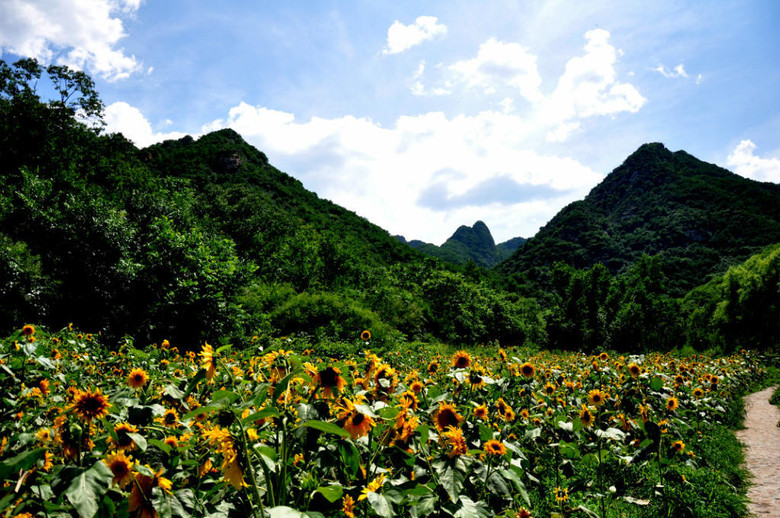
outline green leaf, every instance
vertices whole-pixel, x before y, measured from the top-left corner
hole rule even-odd
[[[297,369],[292,372],[280,380],[276,385],[274,389],[274,399],[278,399],[280,397],[285,393],[290,382],[294,377],[299,375],[302,371],[302,369]]]
[[[486,505],[482,502],[475,502],[463,494],[460,498],[461,506],[455,514],[455,518],[488,518],[491,514]]]
[[[267,510],[270,514],[270,518],[305,518],[304,514],[292,508],[285,506],[277,506]]]
[[[27,470],[35,464],[39,460],[44,457],[46,449],[44,447],[30,451],[26,451],[15,456],[0,463],[0,480],[5,480],[9,479],[9,475],[18,473],[21,470]]]
[[[305,422],[302,426],[313,428],[323,432],[338,435],[342,437],[350,437],[350,433],[344,429],[332,423],[322,421],[314,420],[310,420]]]
[[[462,489],[465,478],[465,474],[461,471],[449,465],[446,465],[439,475],[440,482],[446,491],[452,502],[456,502]]]
[[[501,497],[511,498],[512,494],[510,487],[505,480],[498,471],[492,472],[486,483],[489,490],[493,493]]]
[[[342,497],[343,493],[343,486],[335,484],[331,485],[322,487],[318,487],[315,491],[323,495],[329,502],[334,503]]]
[[[659,391],[663,386],[663,381],[661,378],[657,377],[653,377],[650,381],[650,385],[651,389],[655,391]]]
[[[160,440],[156,439],[149,439],[148,442],[162,451],[167,454],[169,454],[171,450],[171,446]]]
[[[109,467],[103,462],[99,460],[95,462],[92,467],[75,477],[64,493],[67,498],[74,507],[81,518],[91,518],[97,513],[99,502],[108,489],[113,476]]]
[[[368,492],[368,500],[376,514],[384,518],[389,518],[394,516],[392,508],[387,500],[383,495],[373,492]]]
[[[147,448],[147,442],[145,438],[141,435],[137,433],[127,432],[127,436],[131,439],[142,452],[145,452]]]
[[[184,393],[173,385],[169,384],[164,387],[164,393],[176,399],[182,400],[184,397]]]
[[[200,369],[192,379],[189,383],[182,399],[182,400],[186,400],[187,396],[195,389],[198,383],[206,379],[206,369]]]
[[[242,419],[242,423],[245,424],[253,423],[257,420],[270,417],[277,417],[280,415],[277,409],[273,407],[267,407],[246,417],[247,418]]]
[[[172,518],[173,510],[171,503],[173,497],[165,491],[159,487],[154,487],[152,490],[152,503],[155,510],[159,516],[159,518]]]
[[[192,410],[183,415],[180,419],[183,421],[194,418],[199,415],[203,413],[208,414],[215,411],[222,410],[223,408],[222,406],[214,405],[199,407]]]
[[[228,406],[240,397],[235,392],[227,390],[219,390],[212,395],[211,401],[212,405],[219,401],[222,408]]]

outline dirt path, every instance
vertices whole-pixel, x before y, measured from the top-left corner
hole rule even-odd
[[[746,446],[746,466],[753,475],[753,484],[748,491],[750,502],[749,510],[757,517],[780,517],[780,429],[777,425],[780,420],[780,409],[770,404],[769,400],[774,390],[774,387],[749,395],[746,399],[746,410],[745,429],[737,432],[737,436]]]

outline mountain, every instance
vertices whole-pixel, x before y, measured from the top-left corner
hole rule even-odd
[[[585,199],[572,203],[563,209],[516,253],[495,268],[498,272],[511,276],[517,289],[532,285],[539,286],[548,281],[551,266],[558,260],[577,268],[588,268],[598,263],[605,265],[613,274],[624,272],[644,254],[661,256],[670,292],[678,296],[745,259],[765,246],[780,241],[780,185],[753,181],[698,159],[683,151],[671,152],[658,142],[641,146],[587,195]]]
[[[438,246],[418,240],[407,241],[401,236],[396,236],[400,241],[408,244],[412,247],[423,253],[457,265],[463,265],[471,261],[482,267],[490,268],[507,258],[525,242],[524,238],[517,237],[497,245],[494,240],[487,225],[481,221],[477,221],[472,227],[460,226],[451,237],[446,240],[442,245]]]

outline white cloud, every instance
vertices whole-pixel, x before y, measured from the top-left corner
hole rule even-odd
[[[177,139],[186,135],[184,133],[176,132],[170,132],[166,133],[158,132],[154,132],[151,125],[145,118],[140,110],[124,102],[116,102],[106,107],[104,114],[104,120],[106,123],[106,132],[111,133],[121,133],[127,138],[135,143],[138,147],[142,148],[167,139]],[[166,120],[162,125],[168,126],[171,122]]]
[[[520,116],[490,110],[473,116],[461,115],[450,118],[439,112],[399,117],[392,127],[384,128],[368,119],[349,116],[333,119],[314,118],[299,122],[293,114],[242,103],[230,110],[226,119],[216,121],[203,127],[204,132],[230,126],[268,155],[273,164],[301,179],[306,187],[362,215],[391,232],[440,243],[459,225],[484,219],[499,240],[520,235],[528,236],[565,204],[582,197],[601,179],[600,175],[570,158],[543,155],[524,147],[524,137],[530,130]],[[519,219],[516,214],[536,214],[545,219],[539,221]],[[507,186],[512,193],[501,192],[500,186]],[[420,193],[434,193],[426,198]]]
[[[531,101],[541,100],[539,89],[541,78],[538,72],[536,62],[537,57],[531,53],[529,49],[517,43],[502,43],[492,38],[480,46],[477,56],[473,59],[460,61],[448,67],[457,74],[462,81],[470,87],[481,88],[487,94],[495,93],[497,85],[505,85],[517,89],[522,96]]]
[[[388,28],[387,45],[382,54],[394,54],[402,52],[427,40],[446,34],[447,29],[445,25],[437,23],[438,18],[431,16],[421,16],[416,19],[414,24],[406,25],[397,20]]]
[[[117,15],[132,15],[139,8],[140,0],[113,1],[109,0],[3,0],[0,4],[0,47],[18,55],[33,57],[47,63],[56,58],[58,63],[81,69],[87,69],[109,80],[123,79],[139,69],[140,65],[134,56],[127,56],[122,49],[116,49],[119,40],[125,36],[122,19]]]
[[[684,65],[681,63],[675,67],[671,70],[667,69],[664,65],[658,65],[654,70],[662,75],[667,78],[685,78],[689,77],[687,73],[684,68]],[[699,79],[702,77],[699,75]]]
[[[769,182],[780,183],[780,159],[776,158],[762,158],[753,154],[757,147],[751,140],[742,140],[728,156],[727,161],[727,165],[733,168],[734,172],[742,176],[756,180]]]

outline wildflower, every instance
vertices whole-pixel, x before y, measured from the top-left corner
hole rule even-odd
[[[694,389],[693,392],[694,397],[698,399],[703,397],[704,396],[704,392],[702,388],[701,388],[698,387]]]
[[[155,518],[159,515],[153,504],[153,488],[158,487],[165,491],[169,492],[172,486],[171,481],[161,476],[162,470],[151,476],[144,475],[140,473],[136,473],[128,501],[128,509],[131,513],[135,512],[138,517],[145,518]]]
[[[554,492],[556,502],[563,504],[569,500],[568,490],[567,488],[555,487]]]
[[[455,406],[449,403],[440,402],[438,407],[433,416],[434,422],[436,427],[439,432],[444,432],[449,427],[459,427],[463,417],[458,414]]]
[[[146,384],[148,380],[148,376],[145,370],[137,368],[131,371],[127,379],[127,382],[130,387],[136,389],[140,388]]]
[[[602,352],[601,354],[600,352],[599,359],[602,361],[606,361],[610,358],[609,357],[608,353],[604,352]]]
[[[99,419],[108,415],[109,401],[98,388],[95,392],[90,391],[77,391],[72,407],[75,413],[83,419],[89,421],[96,418]]]
[[[544,387],[544,391],[547,396],[550,396],[555,392],[556,388],[552,383],[548,382],[547,382]]]
[[[47,444],[52,440],[52,436],[51,429],[46,427],[40,429],[35,433],[37,441],[43,444]]]
[[[351,496],[347,494],[342,499],[342,505],[343,503],[342,512],[349,518],[355,518],[355,501]]]
[[[413,393],[417,394],[421,393],[424,388],[424,384],[420,381],[416,380],[411,383],[410,388],[410,389]]]
[[[35,327],[32,325],[27,324],[29,325],[24,325],[22,329],[22,335],[29,337],[35,334]]]
[[[398,377],[395,369],[387,364],[382,364],[377,369],[374,378],[375,390],[380,394],[389,394],[393,393],[398,383]]]
[[[474,416],[478,419],[483,420],[483,421],[488,419],[488,410],[486,404],[483,403],[475,408],[473,411]]]
[[[410,408],[413,410],[417,410],[419,403],[416,396],[414,392],[410,391],[404,391],[399,397],[399,402],[403,408]]]
[[[449,449],[447,453],[450,458],[466,454],[468,451],[468,446],[463,436],[463,432],[459,427],[450,426],[446,431],[442,433],[442,436],[445,440],[446,444]]]
[[[428,364],[427,369],[429,375],[433,375],[437,373],[440,367],[440,366],[439,362],[435,359]]]
[[[329,399],[334,397],[333,390],[336,389],[339,393],[343,392],[346,382],[341,375],[341,370],[335,367],[329,366],[319,371],[313,364],[307,363],[305,366],[307,372],[315,385],[315,389],[321,389],[324,397]]]
[[[666,407],[667,411],[673,412],[677,409],[679,405],[679,400],[675,397],[673,396],[666,400]]]
[[[503,348],[499,348],[498,352],[499,360],[500,358],[501,362],[506,363],[507,361],[507,354],[504,350]]]
[[[129,435],[131,433],[138,433],[138,428],[128,423],[120,423],[114,426],[114,431],[116,439],[110,436],[108,440],[109,444],[118,450],[132,450],[136,446],[133,440]]]
[[[527,363],[523,363],[520,367],[520,371],[521,373],[524,377],[529,379],[534,377],[535,373],[535,368],[531,363],[525,362]]]
[[[164,414],[155,421],[167,427],[176,427],[179,420],[179,416],[175,409],[166,409]]]
[[[465,351],[461,350],[456,352],[453,356],[452,361],[452,367],[462,369],[467,368],[471,365],[472,359],[469,353]]]
[[[164,443],[170,447],[175,449],[178,448],[178,438],[175,436],[168,436],[164,439]]]
[[[679,440],[672,443],[672,449],[677,453],[683,452],[685,448],[685,444],[683,441]]]
[[[342,405],[338,407],[341,411],[338,415],[338,419],[343,422],[342,426],[350,435],[354,439],[365,436],[375,425],[374,419],[369,415],[363,413],[357,409],[352,401],[345,398],[341,401]]]
[[[638,377],[641,373],[641,368],[635,363],[629,363],[628,368],[630,375],[634,378]]]
[[[590,410],[583,404],[581,409],[579,413],[579,418],[582,424],[586,427],[593,425],[594,417]]]
[[[109,456],[102,461],[110,468],[114,476],[112,482],[114,485],[118,485],[123,488],[130,482],[133,476],[132,469],[134,464],[131,457],[127,457],[122,451]]]
[[[598,407],[603,404],[605,399],[608,397],[605,393],[598,389],[594,389],[589,392],[588,396],[588,400],[590,404]]]
[[[484,369],[479,366],[474,366],[470,371],[466,379],[466,384],[468,384],[472,390],[476,390],[481,388],[485,386],[484,373],[485,375]]]
[[[48,450],[44,452],[44,459],[43,463],[42,468],[44,471],[49,472],[52,468],[54,464],[53,463],[54,455]]]
[[[202,358],[201,365],[206,371],[206,378],[210,381],[213,379],[216,373],[216,354],[214,351],[212,346],[205,341],[201,351],[199,354]]]
[[[493,439],[487,441],[483,444],[483,448],[484,452],[490,456],[502,456],[506,454],[507,450],[505,445],[500,441]]]
[[[371,333],[369,330],[365,330],[361,333],[360,337],[362,341],[369,341],[371,338]]]
[[[386,475],[383,473],[376,478],[366,487],[362,491],[360,496],[358,497],[358,501],[364,500],[368,498],[368,494],[372,492],[377,492],[381,487],[385,481]]]

